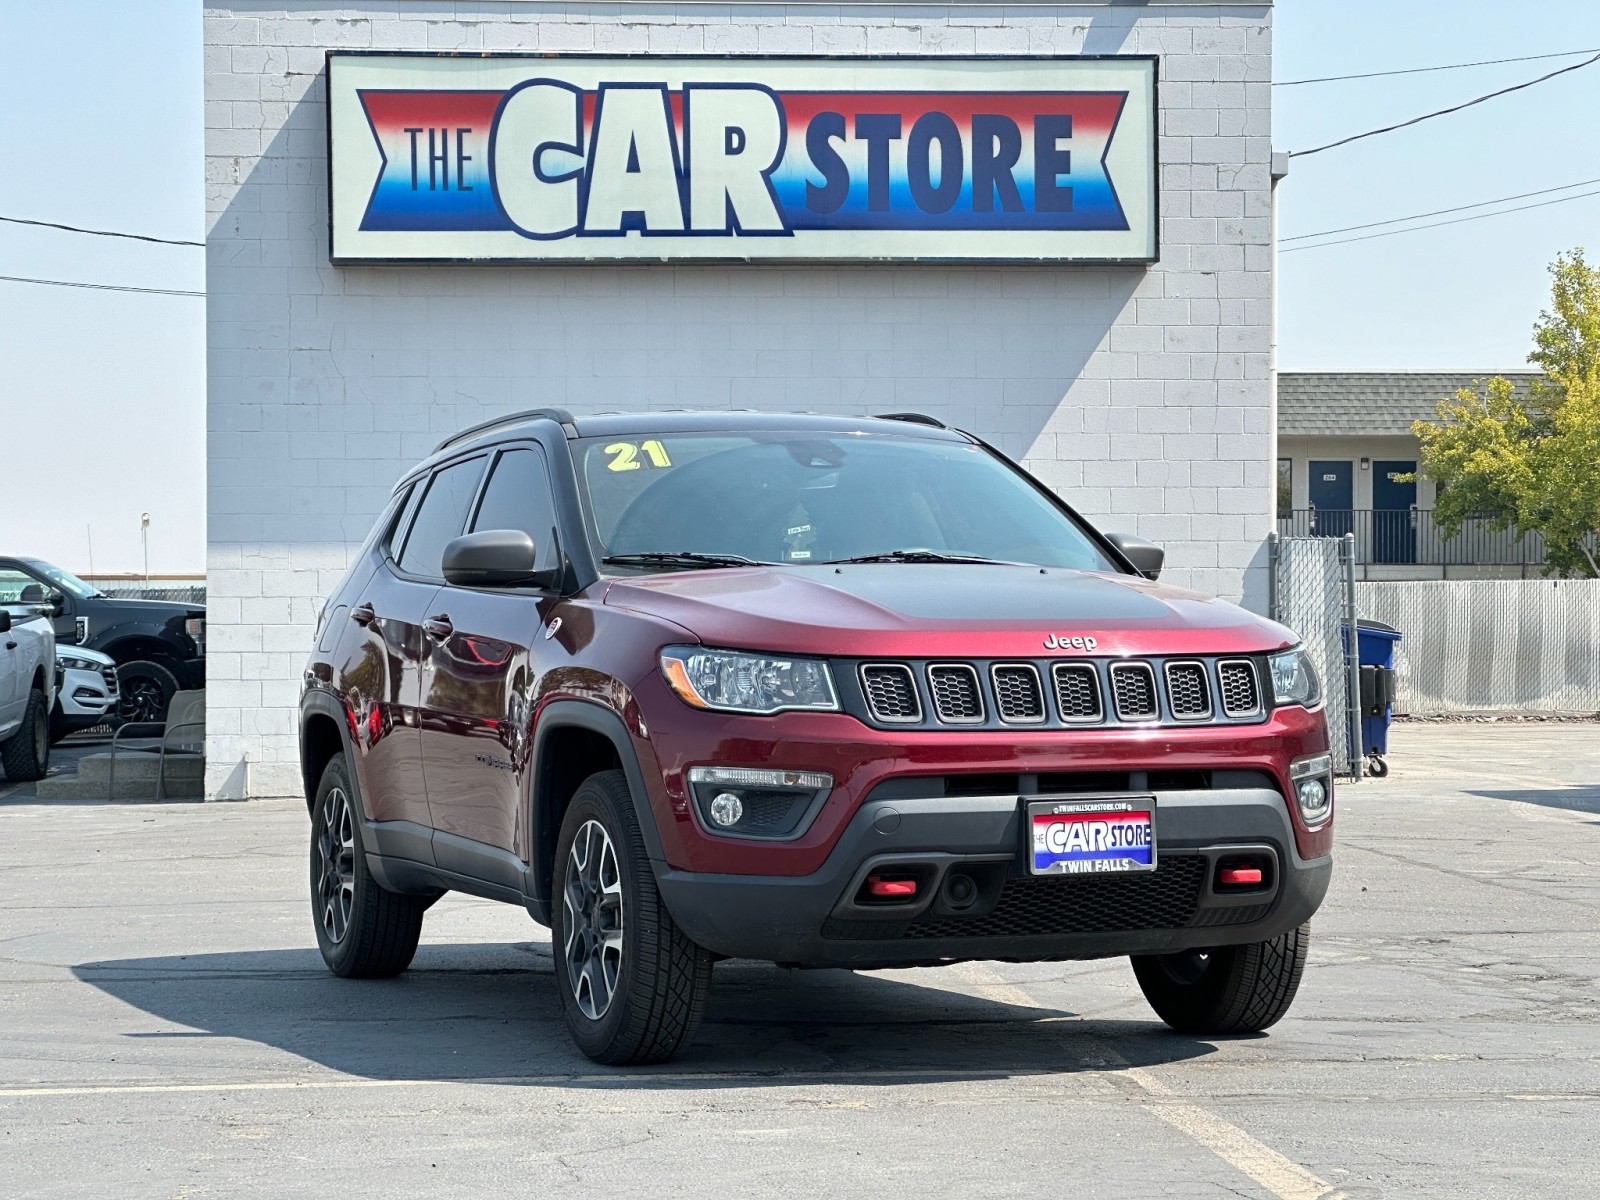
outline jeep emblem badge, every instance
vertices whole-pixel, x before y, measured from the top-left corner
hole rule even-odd
[[[1095,650],[1098,640],[1089,636],[1072,636],[1052,634],[1045,639],[1043,644],[1046,649],[1053,650],[1079,650],[1091,652]]]

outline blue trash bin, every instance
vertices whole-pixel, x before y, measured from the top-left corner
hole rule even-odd
[[[1389,773],[1386,760],[1388,735],[1395,695],[1395,655],[1403,634],[1384,623],[1358,618],[1356,648],[1360,682],[1360,706],[1363,750],[1372,776],[1381,777]],[[1348,664],[1349,638],[1346,627],[1342,631]]]

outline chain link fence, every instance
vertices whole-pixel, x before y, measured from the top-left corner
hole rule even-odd
[[[1353,537],[1285,537],[1274,534],[1269,537],[1271,617],[1300,635],[1324,688],[1331,747],[1336,773],[1360,779],[1362,764],[1356,690],[1351,687],[1351,673],[1346,660],[1344,629],[1355,627],[1355,545]]]
[[[1396,712],[1414,715],[1490,712],[1600,713],[1600,580],[1373,581],[1355,585],[1362,614],[1390,624],[1405,636],[1398,648]]]

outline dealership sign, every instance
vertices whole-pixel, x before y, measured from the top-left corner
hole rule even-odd
[[[900,260],[1151,261],[1156,257],[1155,60],[1148,58],[863,59],[462,56],[330,53],[327,61],[333,261]]]

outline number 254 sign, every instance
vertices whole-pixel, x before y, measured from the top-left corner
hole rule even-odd
[[[1152,261],[1156,257],[1155,60],[1151,58],[870,59],[454,56],[332,53],[328,59],[333,261],[910,260]]]

